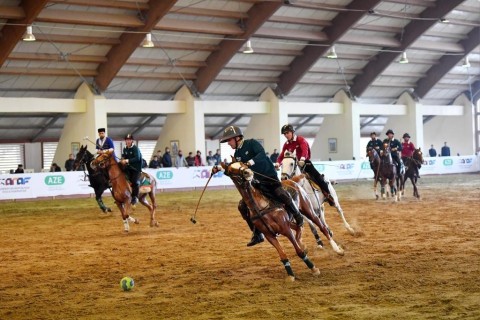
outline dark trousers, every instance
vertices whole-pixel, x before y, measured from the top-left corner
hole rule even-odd
[[[305,166],[303,167],[303,171],[308,174],[309,178],[315,182],[321,189],[322,193],[326,196],[330,194],[329,190],[328,185],[325,181],[323,175],[320,174],[316,169],[313,164],[310,160],[306,160],[305,162]]]
[[[135,197],[139,198],[138,197],[139,193],[140,180],[141,172],[138,171],[132,168],[128,168],[130,169],[127,169],[127,175],[129,180],[132,185],[132,198]]]

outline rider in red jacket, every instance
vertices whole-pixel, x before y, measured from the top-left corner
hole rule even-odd
[[[287,124],[282,127],[281,132],[287,140],[284,145],[275,165],[276,169],[279,167],[284,157],[286,151],[295,152],[298,164],[303,171],[308,174],[310,179],[316,183],[320,188],[326,199],[331,206],[335,206],[335,201],[331,195],[328,186],[323,177],[315,168],[313,164],[310,160],[311,154],[310,148],[308,143],[304,137],[294,134],[295,131],[292,125]]]
[[[410,159],[412,158],[415,150],[415,146],[414,146],[413,142],[410,141],[410,135],[406,132],[403,136],[404,142],[402,142],[402,147],[401,156],[402,160],[406,165],[411,163]],[[419,165],[421,168],[421,164],[420,164],[416,166],[415,165],[417,177],[420,177],[419,172]]]

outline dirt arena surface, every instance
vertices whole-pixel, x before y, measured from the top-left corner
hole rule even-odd
[[[359,234],[350,236],[332,208],[327,207],[327,219],[336,240],[345,250],[344,257],[336,255],[328,244],[325,249],[315,249],[315,241],[309,230],[305,230],[304,241],[309,246],[309,256],[321,272],[320,276],[313,276],[284,237],[281,241],[289,255],[297,281],[285,282],[286,274],[275,249],[266,242],[251,248],[245,247],[251,235],[236,208],[239,198],[237,190],[207,190],[201,203],[195,226],[189,221],[202,191],[157,193],[159,228],[149,228],[147,209],[138,206],[133,215],[141,220],[140,225],[131,225],[131,232],[125,235],[118,208],[111,214],[101,214],[93,198],[10,202],[0,202],[0,248],[1,254],[0,319],[370,319],[480,319],[480,174],[425,176],[420,179],[421,200],[413,199],[411,185],[407,184],[406,198],[399,203],[373,200],[372,181],[342,182],[335,186],[348,221]],[[120,291],[119,280],[128,275],[135,279],[135,288],[129,292]],[[112,198],[106,193],[105,202],[113,207]]]

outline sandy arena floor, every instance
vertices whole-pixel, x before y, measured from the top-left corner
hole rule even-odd
[[[331,207],[327,207],[327,219],[336,240],[346,250],[343,258],[334,253],[331,248],[317,249],[312,234],[305,229],[304,242],[309,246],[309,256],[322,273],[314,277],[284,238],[280,239],[289,255],[298,280],[292,283],[285,282],[286,274],[275,249],[266,242],[251,248],[245,247],[251,234],[236,209],[239,198],[237,190],[207,190],[202,200],[195,225],[189,221],[201,192],[172,192],[157,194],[159,228],[149,228],[147,209],[138,207],[133,215],[141,220],[141,225],[131,225],[131,232],[125,235],[118,208],[111,214],[101,214],[92,198],[0,203],[0,253],[0,319],[370,319],[480,319],[480,174],[423,176],[419,186],[422,200],[412,198],[412,186],[408,184],[407,195],[401,203],[373,200],[372,181],[342,182],[335,187],[348,220],[359,234],[350,236]],[[123,292],[119,287],[119,280],[128,274],[137,282],[133,291]],[[106,193],[106,202],[114,207],[111,197]]]

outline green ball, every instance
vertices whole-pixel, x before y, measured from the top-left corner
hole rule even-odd
[[[131,277],[125,276],[127,277],[122,278],[120,282],[120,286],[123,291],[129,291],[133,289],[134,285],[134,281]]]

